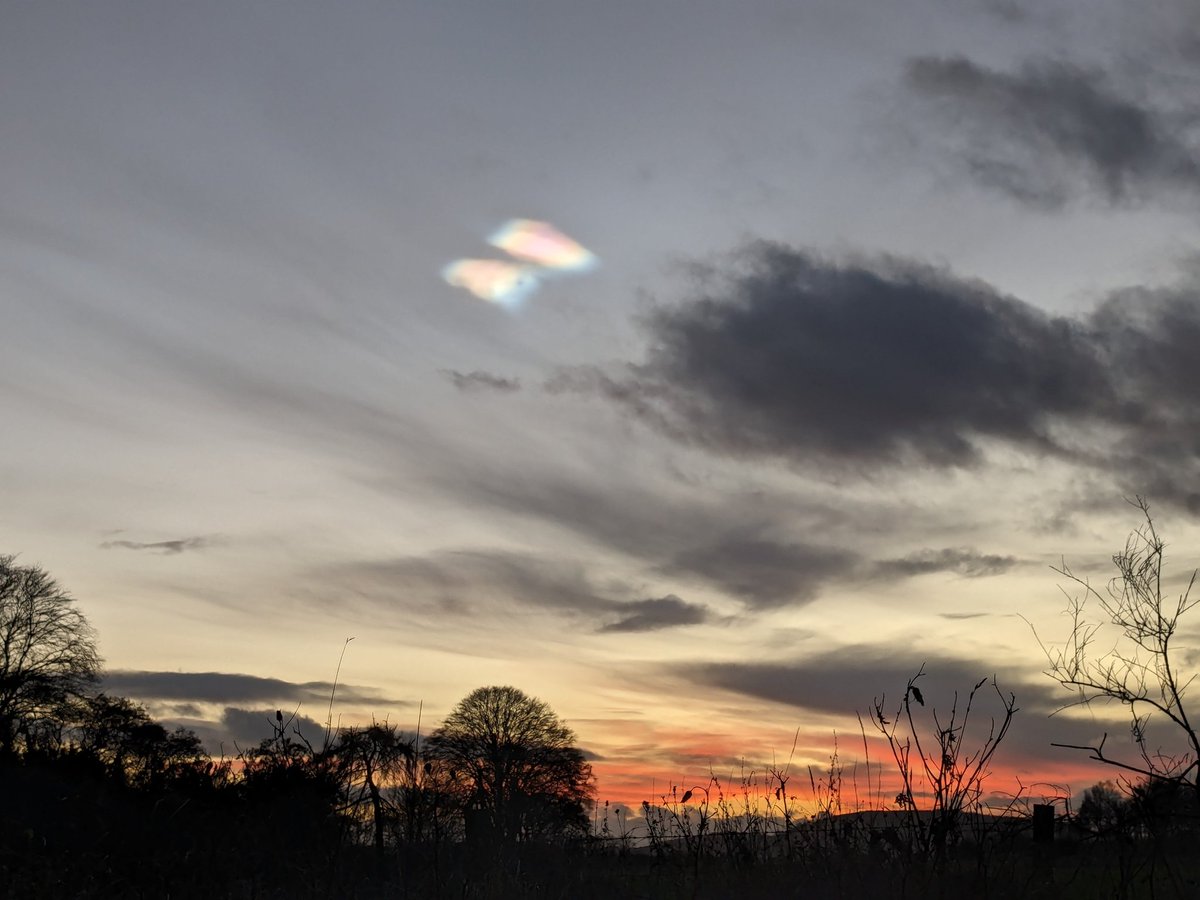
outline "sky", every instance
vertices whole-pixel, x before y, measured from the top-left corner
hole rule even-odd
[[[1071,697],[1044,674],[1045,656],[1069,631],[1062,563],[1102,585],[1139,514],[1127,498],[1146,496],[1168,545],[1169,577],[1187,578],[1200,529],[1200,14],[1184,0],[916,0],[886,11],[868,0],[647,0],[583,4],[540,2],[33,2],[6,0],[0,30],[0,550],[52,573],[96,626],[110,689],[229,751],[268,735],[272,710],[287,706],[308,729],[380,719],[428,733],[461,697],[483,684],[512,684],[546,701],[575,729],[597,772],[600,796],[636,803],[714,772],[826,764],[836,738],[843,761],[855,756],[873,697],[895,702],[922,665],[925,696],[943,709],[985,675],[1015,694],[1020,711],[995,765],[997,783],[1084,787],[1114,773],[1050,742],[1131,747],[1119,709],[1051,714]],[[513,218],[549,223],[595,256],[590,269],[540,273],[519,303],[493,304],[442,277],[455,259],[514,260],[488,240]],[[1192,622],[1179,637],[1186,662],[1200,632]]]

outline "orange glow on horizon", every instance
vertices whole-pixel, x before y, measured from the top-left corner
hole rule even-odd
[[[821,747],[821,734],[801,735],[793,759],[741,753],[732,735],[672,733],[642,727],[640,738],[653,736],[654,744],[633,743],[593,761],[598,803],[624,804],[638,811],[644,801],[656,806],[671,801],[674,786],[676,798],[693,789],[692,803],[701,802],[706,788],[711,809],[722,798],[729,807],[740,810],[748,799],[755,808],[767,808],[786,797],[793,812],[808,817],[832,802],[843,812],[899,808],[895,802],[903,783],[885,742],[868,736],[866,759],[861,738],[853,742],[840,742],[834,788],[830,791],[832,742],[826,734],[826,748]],[[1112,776],[1112,770],[1081,755],[1064,752],[1060,760],[1030,759],[1016,752],[1005,757],[1003,744],[984,780],[982,801],[993,807],[1016,800],[1035,802],[1080,794],[1084,788]],[[928,787],[923,778],[913,780],[913,794],[917,807],[928,806]],[[780,783],[773,771],[785,776],[786,785],[779,799],[774,794]],[[757,743],[758,747],[773,745],[769,738]]]

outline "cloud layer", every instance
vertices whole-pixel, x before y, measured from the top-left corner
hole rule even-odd
[[[977,178],[1022,200],[1042,205],[1058,205],[1080,188],[1097,190],[1111,202],[1138,200],[1158,191],[1200,188],[1200,155],[1184,137],[1188,117],[1167,111],[1148,100],[1136,100],[1119,92],[1102,71],[1055,60],[1031,61],[1015,72],[996,71],[959,56],[917,58],[907,64],[906,81],[918,94],[936,102],[952,125],[947,140],[961,152],[970,170]]]
[[[313,682],[299,683],[238,673],[206,672],[173,672],[117,670],[104,673],[103,689],[108,692],[141,700],[159,700],[224,704],[267,703],[328,703],[335,686],[329,682]],[[389,699],[370,688],[338,683],[336,690],[340,702],[409,706],[410,702]]]

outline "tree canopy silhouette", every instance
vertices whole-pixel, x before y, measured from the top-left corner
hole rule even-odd
[[[159,788],[187,779],[194,780],[208,772],[209,757],[195,732],[180,727],[171,731],[151,717],[143,706],[127,699],[101,693],[82,702],[74,729],[77,749],[102,764],[113,782],[121,785],[148,788]]]
[[[473,812],[501,843],[558,837],[587,827],[587,811],[593,795],[592,772],[581,751],[574,746],[575,736],[546,703],[510,686],[481,687],[462,699],[429,740],[428,751],[456,771],[470,818]]]
[[[14,556],[0,556],[0,754],[11,755],[22,738],[27,742],[42,722],[61,722],[64,706],[83,695],[96,680],[100,662],[96,649],[94,631],[68,594],[39,566],[16,566]]]

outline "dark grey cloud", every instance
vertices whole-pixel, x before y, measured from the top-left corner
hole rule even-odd
[[[1200,514],[1200,392],[1195,391],[1200,375],[1200,277],[1193,271],[1186,282],[1167,290],[1128,290],[1114,294],[1089,318],[1095,341],[1105,347],[1111,375],[1117,385],[1118,401],[1102,412],[1107,424],[1116,426],[1118,433],[1107,459],[1127,495],[1138,494],[1183,507],[1193,514]]]
[[[157,700],[227,704],[233,705],[257,702],[282,704],[293,703],[328,703],[334,687],[332,683],[323,681],[299,683],[238,673],[204,672],[174,672],[118,670],[105,673],[102,688],[109,693],[141,700]],[[336,696],[340,702],[393,706],[412,706],[410,701],[387,698],[373,688],[339,683]]]
[[[700,624],[709,620],[710,614],[706,607],[686,602],[672,594],[664,597],[647,599],[624,604],[619,609],[620,619],[600,628],[603,633],[623,633],[655,631],[678,626]]]
[[[905,80],[917,93],[942,105],[954,130],[950,137],[976,177],[1025,201],[1046,205],[1058,205],[1080,186],[1098,189],[1111,201],[1134,200],[1161,189],[1194,191],[1200,184],[1200,156],[1196,147],[1186,139],[1187,125],[1197,123],[1195,111],[1183,115],[1155,105],[1148,99],[1121,94],[1103,72],[1055,60],[1034,61],[1011,73],[989,69],[963,57],[923,57],[909,61]]]
[[[664,570],[673,574],[700,578],[754,607],[763,608],[804,603],[814,599],[822,586],[833,579],[851,575],[860,563],[858,557],[851,552],[834,548],[795,543],[781,543],[768,540],[730,538],[715,544],[690,549],[677,554]]]
[[[992,554],[982,554],[972,548],[944,548],[939,550],[929,549],[918,551],[899,558],[878,561],[873,568],[875,576],[880,578],[909,577],[940,572],[951,572],[970,578],[999,575],[1020,563],[1015,557]]]
[[[613,369],[577,368],[561,372],[549,382],[550,389],[594,392],[677,440],[730,456],[771,456],[799,465],[861,472],[889,465],[968,466],[979,463],[986,443],[1003,442],[1037,454],[1060,456],[1113,474],[1116,493],[1143,493],[1200,510],[1200,394],[1193,389],[1200,379],[1200,277],[1190,272],[1172,289],[1116,291],[1089,315],[1055,317],[986,286],[928,266],[890,258],[839,263],[775,243],[753,242],[729,258],[725,271],[710,270],[692,302],[652,309],[643,323],[650,341],[644,362]]]
[[[141,551],[147,551],[170,555],[207,548],[212,544],[211,539],[201,536],[187,538],[154,542],[139,542],[127,540],[120,540],[106,541],[100,544],[100,548],[107,549],[120,548]]]
[[[1052,317],[979,283],[956,278],[933,268],[891,260],[840,265],[775,243],[755,242],[734,257],[729,275],[711,277],[708,294],[684,305],[657,308],[645,322],[651,342],[646,361],[612,376],[586,369],[563,373],[552,387],[593,389],[676,437],[723,452],[873,463],[910,460],[939,465],[972,463],[977,457],[979,438],[997,437],[1052,450],[1047,416],[1086,415],[1112,392],[1095,349],[1077,323]]]
[[[465,392],[480,391],[489,391],[509,393],[520,390],[521,386],[520,381],[515,378],[508,378],[479,370],[474,370],[468,373],[463,373],[456,370],[440,370],[442,374],[458,389]]]

